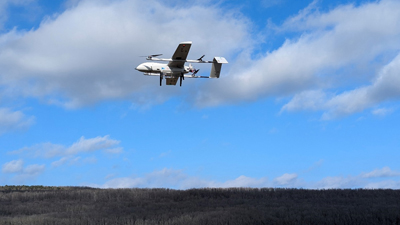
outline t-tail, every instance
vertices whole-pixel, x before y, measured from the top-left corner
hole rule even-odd
[[[212,66],[210,74],[210,78],[219,78],[220,76],[220,75],[222,64],[226,64],[229,62],[223,57],[214,57]]]

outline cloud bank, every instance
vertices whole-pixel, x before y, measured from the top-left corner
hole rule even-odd
[[[307,8],[291,18],[287,19],[283,25],[277,28],[281,32],[292,32],[299,34],[298,38],[287,39],[283,45],[276,50],[266,53],[264,57],[253,61],[246,67],[232,72],[229,77],[221,81],[211,83],[206,89],[196,96],[196,104],[203,106],[215,105],[245,101],[254,101],[260,98],[273,97],[294,97],[282,107],[282,111],[296,111],[301,110],[324,111],[322,119],[331,119],[356,113],[389,100],[398,100],[400,96],[399,89],[400,82],[399,77],[400,23],[400,5],[398,1],[385,0],[364,4],[360,6],[349,5],[341,6],[327,12],[318,12],[317,4],[313,3]],[[342,91],[344,87],[361,85],[351,90]]]
[[[69,108],[79,107],[109,99],[128,99],[137,104],[143,104],[163,102],[171,97],[180,93],[179,89],[160,89],[157,84],[157,80],[146,77],[134,69],[144,59],[137,56],[159,53],[173,54],[179,42],[190,40],[195,44],[192,49],[191,56],[200,57],[205,52],[211,56],[216,55],[229,56],[248,45],[249,35],[247,31],[247,20],[213,6],[209,7],[198,5],[175,7],[153,0],[146,2],[135,0],[107,1],[82,0],[61,14],[46,18],[36,30],[25,31],[13,30],[0,36],[0,90],[6,95],[33,96],[44,100],[50,104],[56,104]]]
[[[21,148],[21,149],[9,152],[9,154],[18,155],[26,157],[37,158],[53,158],[62,157],[57,160],[51,163],[52,167],[57,167],[61,166],[65,164],[74,165],[80,163],[94,163],[98,161],[94,158],[86,157],[86,158],[79,156],[87,153],[91,153],[97,151],[101,151],[108,154],[119,154],[123,152],[123,148],[118,146],[121,142],[119,140],[111,139],[108,134],[102,137],[100,136],[93,138],[86,139],[83,135],[78,141],[69,146],[59,145],[61,144],[45,143],[37,144],[33,146]]]
[[[142,177],[123,177],[110,179],[102,185],[92,185],[90,186],[105,188],[131,188],[135,187],[144,188],[171,188],[182,189],[197,188],[214,187],[218,188],[241,187],[250,187],[254,188],[273,187],[298,188],[321,189],[344,188],[381,188],[400,189],[400,181],[396,179],[377,181],[371,178],[400,177],[400,172],[392,171],[389,167],[385,167],[367,173],[363,173],[357,176],[351,176],[345,177],[341,176],[331,177],[327,177],[315,182],[306,181],[300,177],[297,173],[288,174],[284,174],[271,180],[266,177],[258,178],[249,177],[242,175],[233,180],[228,180],[224,182],[220,182],[203,179],[198,177],[190,176],[183,171],[165,168],[161,170],[146,174]]]
[[[7,174],[11,174],[13,177],[14,182],[21,183],[25,183],[26,181],[30,181],[35,179],[45,171],[45,165],[33,164],[24,167],[24,161],[21,159],[4,163],[2,167],[2,173]]]
[[[394,0],[384,0],[358,5],[343,5],[325,12],[318,11],[318,2],[311,3],[308,7],[279,25],[266,29],[276,35],[288,36],[282,46],[274,50],[264,50],[264,53],[254,58],[253,54],[261,40],[257,37],[266,30],[253,33],[251,21],[236,11],[228,10],[216,5],[207,6],[197,3],[190,5],[173,6],[156,0],[144,3],[137,0],[105,1],[81,0],[65,4],[70,7],[60,14],[45,18],[36,30],[25,31],[15,30],[0,35],[0,88],[4,95],[35,96],[50,104],[56,104],[69,108],[79,107],[109,99],[126,99],[140,106],[162,103],[175,96],[182,96],[187,103],[199,107],[215,106],[272,97],[287,97],[292,98],[280,111],[310,110],[323,112],[322,119],[330,119],[350,115],[390,100],[398,101],[400,81],[397,75],[399,71],[400,3]],[[133,69],[144,60],[137,56],[158,53],[172,54],[179,41],[193,40],[190,57],[196,57],[206,53],[209,57],[221,55],[229,59],[230,65],[224,68],[222,79],[207,81],[187,81],[184,88],[159,88],[155,79],[144,76]]]
[[[21,160],[14,160],[9,162],[8,162],[3,165],[2,168],[2,172],[5,173],[14,173],[21,172],[23,169],[23,161]]]

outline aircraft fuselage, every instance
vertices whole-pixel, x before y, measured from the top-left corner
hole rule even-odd
[[[213,61],[204,61],[203,59],[204,55],[196,60],[188,60],[187,58],[192,42],[188,41],[189,42],[181,42],[170,59],[162,58],[155,58],[163,54],[159,54],[151,55],[147,56],[146,60],[157,61],[167,61],[167,64],[163,63],[149,62],[143,63],[136,67],[136,71],[137,70],[144,73],[144,75],[155,76],[160,76],[160,86],[162,85],[162,81],[165,77],[167,85],[176,85],[179,78],[181,87],[183,81],[185,77],[192,78],[219,78],[220,73],[222,64],[228,63],[225,58],[221,57],[214,57]],[[209,76],[203,76],[195,75],[198,73],[199,69],[196,70],[191,63],[212,63],[212,68]],[[189,66],[185,66],[185,63],[190,63]],[[186,73],[192,73],[189,75]]]
[[[144,75],[158,75],[163,74],[164,76],[179,77],[189,72],[189,68],[185,66],[182,68],[172,67],[168,66],[168,64],[149,62],[145,62],[147,63],[143,63],[136,67],[136,71],[137,70],[146,74]]]

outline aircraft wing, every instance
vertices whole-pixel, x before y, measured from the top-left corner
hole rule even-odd
[[[168,63],[168,66],[172,67],[183,68],[192,43],[191,41],[188,42],[181,42],[177,48],[171,59],[173,60]]]

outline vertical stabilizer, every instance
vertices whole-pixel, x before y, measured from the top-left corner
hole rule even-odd
[[[210,78],[219,78],[222,65],[228,63],[228,61],[223,57],[214,57],[212,66],[210,74]]]

